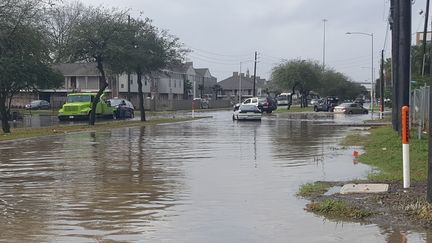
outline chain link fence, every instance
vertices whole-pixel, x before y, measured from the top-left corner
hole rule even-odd
[[[429,101],[431,86],[425,86],[420,88],[413,91],[411,95],[410,103],[411,111],[411,128],[416,128],[417,132],[417,138],[421,139],[421,134],[425,131],[429,131]]]

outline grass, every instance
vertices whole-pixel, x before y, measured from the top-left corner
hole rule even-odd
[[[313,183],[309,183],[301,185],[298,194],[297,192],[297,196],[305,197],[309,197],[323,194],[324,193],[329,189],[330,185],[326,183],[320,182],[317,182]]]
[[[0,141],[13,140],[17,139],[37,137],[46,136],[58,135],[77,132],[94,131],[98,131],[109,130],[114,128],[129,127],[142,126],[146,126],[155,125],[163,123],[168,123],[184,121],[200,119],[201,118],[175,118],[177,119],[169,118],[163,118],[159,119],[150,120],[145,122],[137,121],[117,121],[101,122],[97,123],[93,126],[85,124],[75,125],[62,125],[49,127],[35,128],[20,128],[12,129],[10,134],[0,133]]]
[[[359,136],[351,141],[360,140],[356,145],[364,146],[365,153],[359,156],[359,162],[373,166],[379,170],[368,176],[369,180],[384,182],[395,182],[402,181],[403,177],[402,170],[402,145],[401,140],[397,133],[393,131],[391,127],[370,128],[370,135],[366,138],[363,136]],[[411,180],[414,182],[425,181],[427,177],[428,145],[428,140],[424,138],[420,140],[416,139],[410,139],[410,162]]]
[[[284,106],[279,106],[277,110],[276,110],[273,112],[280,113],[285,113],[290,112],[288,113],[301,112],[313,112],[313,107],[308,107],[302,108],[298,106],[291,106],[289,110]]]
[[[343,219],[354,219],[359,220],[363,219],[372,215],[372,213],[358,208],[349,206],[345,203],[341,201],[330,199],[328,199],[321,202],[312,203],[307,205],[307,210],[322,215],[332,218]]]

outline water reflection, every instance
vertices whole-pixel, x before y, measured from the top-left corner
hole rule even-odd
[[[152,230],[152,225],[163,218],[164,211],[176,204],[175,192],[182,187],[181,183],[174,183],[171,179],[182,177],[182,170],[171,169],[167,164],[155,163],[153,150],[143,147],[146,136],[146,128],[134,130],[128,129],[114,131],[113,133],[81,133],[57,138],[54,144],[45,139],[37,139],[37,145],[26,142],[22,145],[15,144],[17,148],[1,151],[0,180],[2,184],[0,191],[1,204],[0,229],[2,239],[14,239],[18,242],[33,241],[47,241],[44,235],[58,234],[58,241],[99,236],[136,234]]]
[[[340,149],[336,144],[351,128],[318,126],[323,123],[336,123],[354,118],[336,118],[330,114],[301,115],[298,119],[291,115],[281,115],[265,116],[261,122],[232,122],[230,112],[208,113],[215,118],[149,127],[116,129],[108,132],[92,132],[71,134],[60,136],[0,143],[0,223],[0,241],[9,242],[225,242],[285,242],[291,240],[298,242],[385,242],[391,233],[375,226],[356,223],[336,223],[303,211],[306,201],[295,197],[299,184],[319,180],[345,180],[364,177],[369,170],[365,165],[352,165],[353,151]],[[418,233],[407,234],[408,242],[422,242],[411,239],[418,237]]]

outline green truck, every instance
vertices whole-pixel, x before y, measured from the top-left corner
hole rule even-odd
[[[92,103],[96,97],[96,93],[73,93],[67,95],[67,98],[66,102],[59,111],[58,116],[59,120],[63,121],[66,120],[88,120],[89,118],[92,107]],[[110,104],[105,102],[105,94],[103,94],[97,104],[96,111],[96,117],[100,117],[113,118],[114,116],[114,108]]]

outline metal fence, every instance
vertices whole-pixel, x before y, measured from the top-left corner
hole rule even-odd
[[[429,101],[431,86],[425,86],[415,90],[411,94],[410,104],[411,116],[411,128],[416,128],[417,132],[417,138],[421,139],[421,134],[425,131],[429,131]]]

